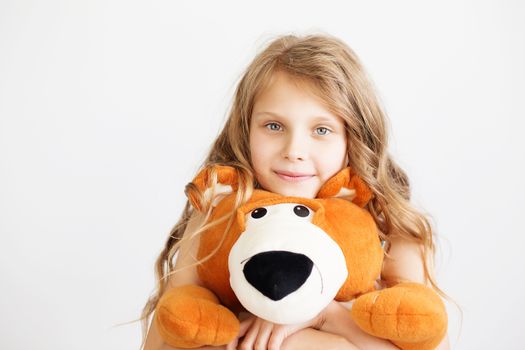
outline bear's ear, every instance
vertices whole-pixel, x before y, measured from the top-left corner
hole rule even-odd
[[[238,172],[235,168],[228,166],[212,165],[201,170],[191,183],[186,186],[186,194],[194,208],[200,211],[205,211],[210,203],[214,207],[225,197],[238,189]]]
[[[365,206],[374,195],[368,185],[349,167],[347,167],[332,177],[322,186],[317,195],[317,198],[329,198],[334,197],[348,200],[361,207]]]

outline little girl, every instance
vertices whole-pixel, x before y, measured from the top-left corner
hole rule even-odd
[[[411,206],[409,182],[406,175],[387,153],[386,119],[362,66],[353,51],[341,40],[325,35],[311,35],[305,37],[283,36],[270,43],[250,64],[237,87],[231,112],[224,128],[212,148],[202,167],[219,164],[238,168],[245,181],[240,181],[239,191],[243,191],[244,197],[256,187],[283,195],[314,198],[321,187],[328,179],[345,167],[350,166],[372,189],[374,196],[367,206],[378,226],[380,238],[385,242],[385,258],[379,285],[387,287],[403,281],[411,281],[429,284],[439,292],[432,275],[432,264],[434,249],[431,226],[426,218]],[[364,333],[352,320],[347,305],[333,301],[313,320],[304,324],[288,325],[277,325],[250,315],[242,321],[238,338],[224,347],[202,347],[205,349],[398,349],[391,343]],[[169,289],[179,285],[200,283],[195,268],[198,239],[194,239],[206,222],[206,216],[194,211],[187,202],[181,218],[172,231],[156,263],[158,290],[145,305],[142,316],[144,329],[160,297]],[[143,346],[145,350],[172,349],[160,337],[152,322]],[[446,338],[438,348],[449,349]],[[179,252],[175,267],[172,261],[177,250]]]

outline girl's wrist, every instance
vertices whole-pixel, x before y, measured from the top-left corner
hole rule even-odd
[[[329,304],[320,314],[317,320],[316,324],[313,328],[327,332],[334,333],[334,329],[333,324],[334,318],[336,318],[338,312],[341,312],[341,307],[336,300],[332,300]]]

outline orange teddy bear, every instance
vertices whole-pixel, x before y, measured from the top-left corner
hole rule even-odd
[[[206,345],[224,345],[234,339],[240,330],[236,314],[244,309],[271,322],[285,324],[304,322],[314,317],[334,299],[338,301],[354,301],[350,312],[355,322],[367,333],[389,340],[402,349],[434,349],[444,337],[447,327],[447,317],[443,302],[432,289],[418,283],[400,283],[390,288],[375,290],[374,285],[380,274],[383,258],[383,252],[374,220],[364,207],[372,197],[371,189],[348,167],[327,181],[315,199],[288,197],[256,189],[249,200],[237,210],[235,219],[228,229],[228,219],[201,234],[198,259],[203,259],[218,249],[211,257],[197,266],[199,276],[204,286],[190,285],[173,288],[164,294],[157,305],[154,321],[167,344],[175,347],[194,348]],[[234,168],[223,166],[203,170],[192,182],[214,207],[210,219],[212,221],[229,214],[235,203],[239,176]],[[190,195],[190,201],[197,210],[203,210],[206,204]],[[217,176],[217,184],[213,191],[210,184],[213,171]]]

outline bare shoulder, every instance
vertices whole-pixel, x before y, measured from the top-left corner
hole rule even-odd
[[[385,257],[381,277],[388,285],[403,281],[410,281],[414,282],[425,283],[424,261],[423,248],[422,244],[412,240],[410,240],[400,236],[392,236],[390,242],[390,247]]]

